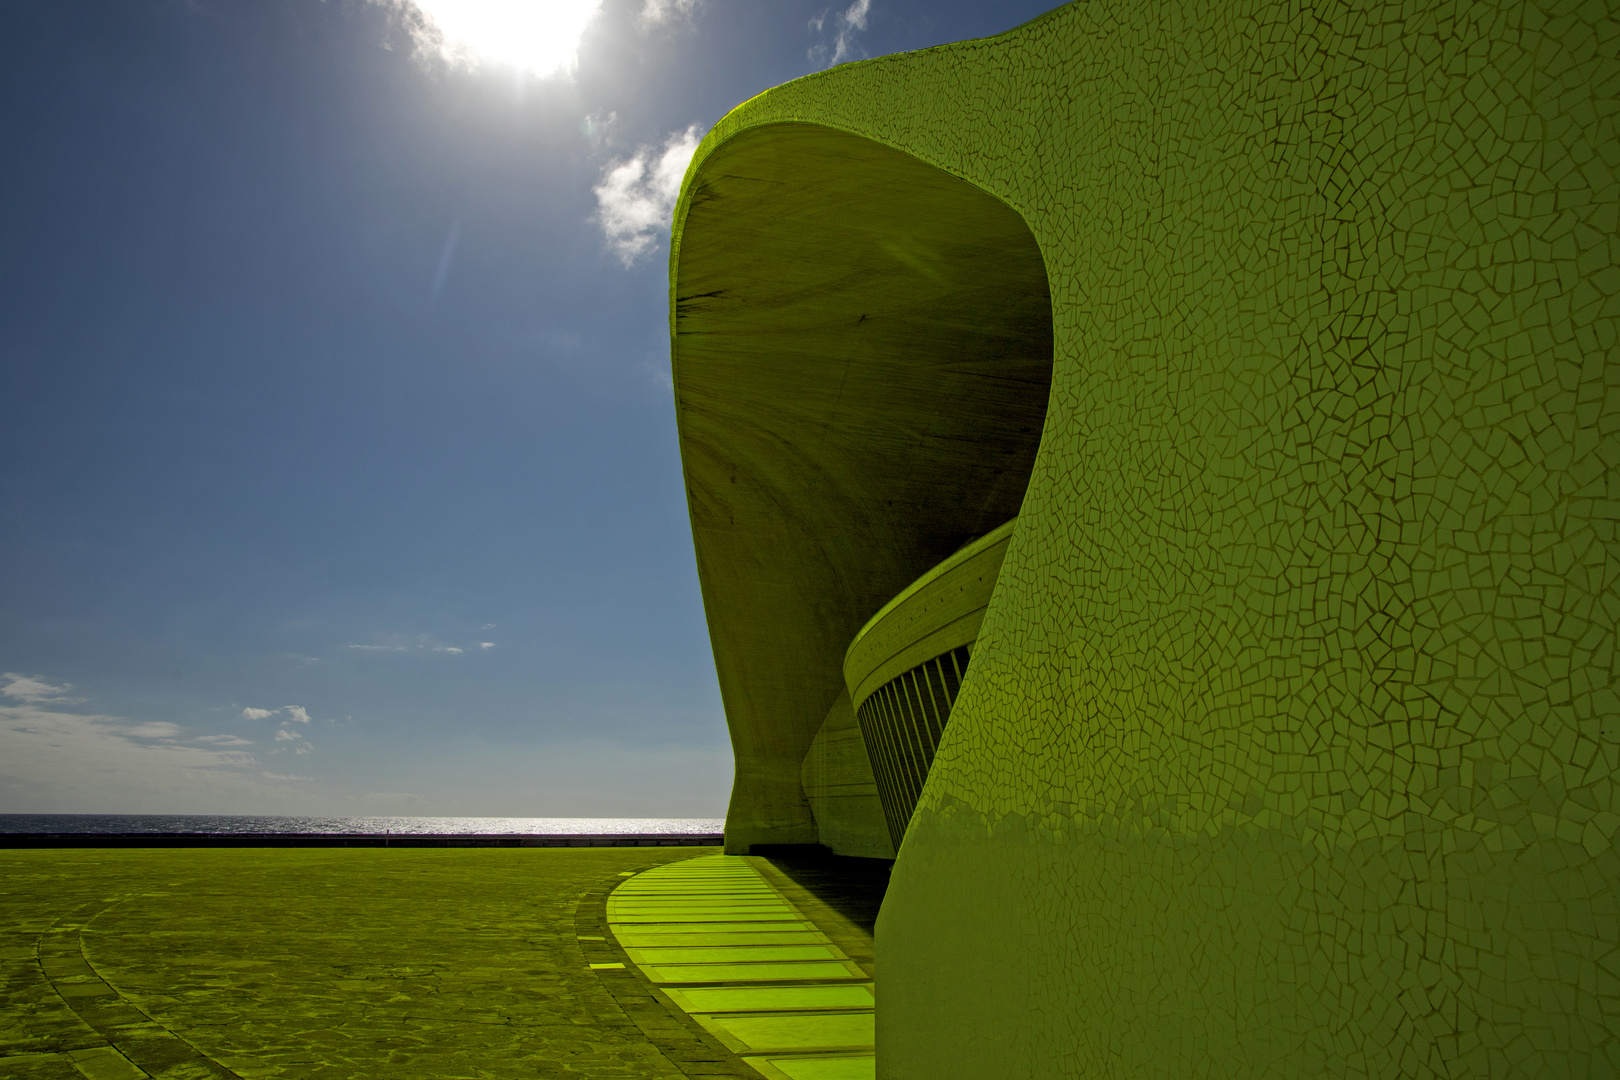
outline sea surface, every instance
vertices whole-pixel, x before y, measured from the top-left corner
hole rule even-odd
[[[587,818],[368,816],[342,817],[304,816],[190,815],[0,814],[0,833],[149,834],[336,834],[359,835],[457,834],[480,835],[652,835],[721,833],[725,822],[719,818]]]

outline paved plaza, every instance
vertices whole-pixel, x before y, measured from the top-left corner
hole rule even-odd
[[[0,850],[0,1075],[21,1080],[240,1077],[352,1078],[757,1076],[711,1017],[696,1019],[669,1003],[603,929],[610,892],[648,868],[714,855],[713,849],[234,849]],[[840,956],[860,953],[838,930],[821,939],[806,921],[800,935],[846,944]],[[840,980],[854,988],[868,981],[854,961],[845,961]],[[769,895],[765,880],[743,869],[753,892]]]

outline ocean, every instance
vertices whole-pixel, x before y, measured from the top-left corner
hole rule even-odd
[[[723,818],[572,818],[502,817],[351,816],[15,814],[0,814],[0,833],[51,834],[268,835],[306,834],[365,835],[507,835],[552,836],[558,835],[637,836],[712,834],[723,832]]]

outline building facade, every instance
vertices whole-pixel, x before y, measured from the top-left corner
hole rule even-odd
[[[881,1077],[1598,1075],[1620,1069],[1620,699],[1616,699],[1620,494],[1620,27],[1610,4],[1136,3],[1091,0],[996,37],[844,66],[773,89],[734,109],[699,146],[677,206],[670,281],[675,398],[700,579],[737,766],[726,847],[820,843],[846,854],[898,858],[878,928],[878,1063]]]

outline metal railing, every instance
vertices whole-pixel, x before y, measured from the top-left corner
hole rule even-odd
[[[970,659],[970,646],[964,645],[937,656],[899,675],[873,692],[860,706],[857,717],[869,755],[890,834],[897,852],[929,771]]]

